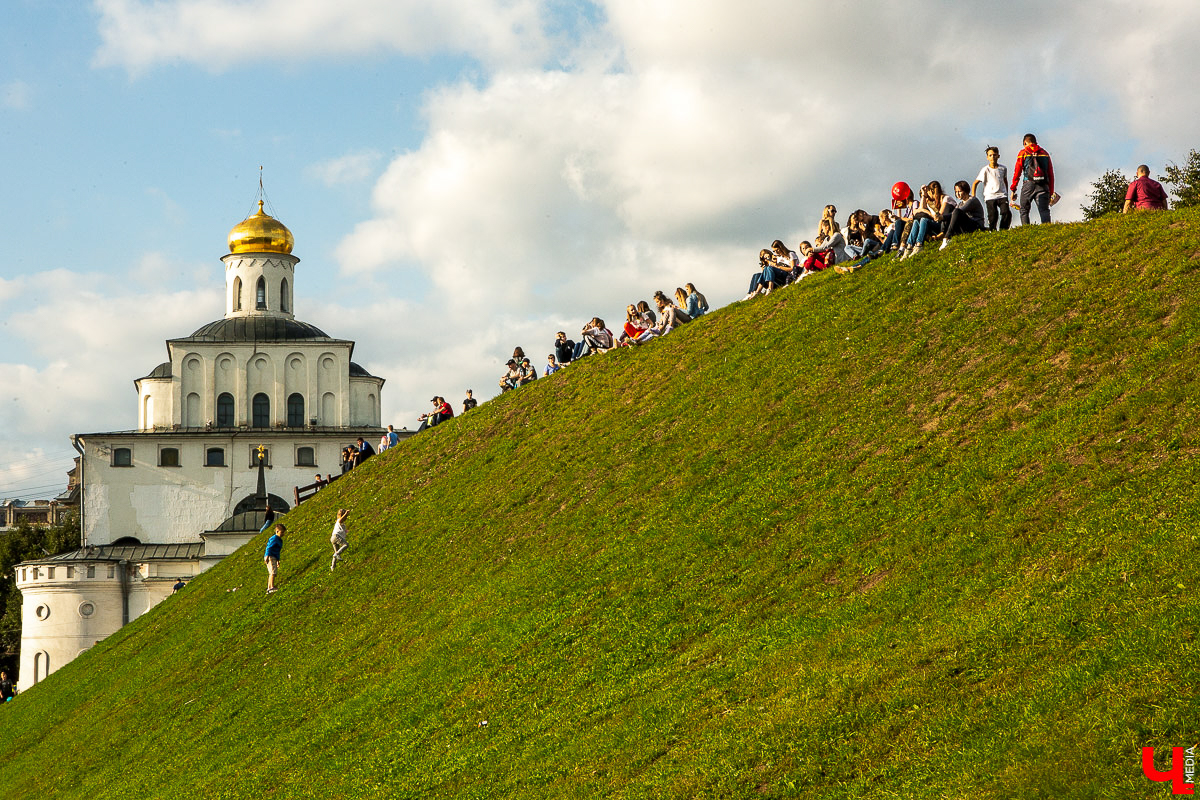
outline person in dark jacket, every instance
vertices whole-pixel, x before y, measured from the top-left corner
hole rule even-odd
[[[357,444],[357,452],[354,458],[354,465],[359,466],[369,458],[375,454],[374,448],[361,437],[356,440]]]
[[[1023,140],[1024,146],[1018,155],[1010,188],[1013,202],[1018,203],[1020,220],[1023,225],[1031,224],[1029,213],[1032,205],[1036,203],[1041,223],[1046,224],[1051,222],[1049,207],[1055,201],[1053,165],[1049,153],[1039,146],[1035,134],[1027,133]]]

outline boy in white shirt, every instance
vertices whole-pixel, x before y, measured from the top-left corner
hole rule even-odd
[[[988,221],[987,230],[1007,230],[1011,227],[1012,215],[1007,193],[1008,179],[1007,167],[999,163],[999,151],[997,147],[989,145],[985,152],[988,162],[980,171],[971,188],[971,197],[975,197],[980,183],[984,185],[984,203],[986,207]]]

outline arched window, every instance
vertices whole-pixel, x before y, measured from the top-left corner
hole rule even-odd
[[[232,307],[234,311],[240,311],[242,308],[242,282],[240,277],[235,277],[233,284],[233,288]]]
[[[229,393],[221,393],[217,399],[217,418],[216,423],[218,427],[233,427],[235,423],[234,420],[234,397]]]
[[[119,467],[128,467],[132,466],[132,456],[130,448],[115,448],[112,452],[112,466]]]
[[[200,394],[192,392],[187,395],[185,405],[185,427],[200,427],[201,408],[200,407]]]
[[[281,281],[280,294],[280,309],[284,312],[289,312],[290,308],[290,299],[288,289],[288,282],[286,278]]]
[[[311,467],[315,467],[316,465],[314,448],[306,446],[296,448],[296,466]]]
[[[252,425],[257,428],[270,427],[270,401],[267,395],[263,393],[255,394],[252,401]]]
[[[287,425],[290,427],[300,427],[304,425],[304,399],[302,395],[298,393],[293,393],[288,397],[287,404]]]
[[[265,279],[261,277],[258,280],[256,287],[256,310],[267,310],[266,288]]]
[[[214,467],[220,467],[225,465],[224,458],[224,452],[223,448],[217,447],[210,447],[206,449],[205,466]]]
[[[34,654],[34,682],[35,684],[45,679],[48,675],[50,670],[49,665],[49,656],[47,652],[43,651]]]
[[[159,453],[159,466],[168,467],[176,467],[180,466],[179,452],[178,448],[168,447],[162,447]]]

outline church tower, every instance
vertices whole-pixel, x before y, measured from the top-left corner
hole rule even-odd
[[[82,549],[17,565],[17,585],[22,593],[22,643],[19,686],[26,689],[167,597],[178,580],[186,581],[256,537],[265,520],[257,481],[261,464],[267,501],[276,512],[287,512],[300,487],[310,486],[316,474],[332,477],[341,472],[341,450],[361,437],[372,443],[381,436],[380,403],[384,381],[351,360],[355,345],[296,318],[293,300],[296,264],[293,235],[283,223],[266,213],[260,200],[257,211],[230,229],[224,263],[225,314],[184,337],[166,340],[168,360],[133,382],[138,395],[137,429],[77,434],[71,440],[80,454]]]
[[[226,319],[250,316],[275,317],[294,320],[294,310],[292,297],[295,267],[300,260],[291,254],[294,243],[293,234],[282,223],[265,213],[260,199],[257,212],[231,229],[228,238],[229,254],[221,258],[226,267]]]

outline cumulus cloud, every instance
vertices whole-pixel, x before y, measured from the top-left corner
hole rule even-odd
[[[386,275],[405,277],[407,299],[381,299],[350,314],[323,305],[314,322],[360,343],[355,358],[389,380],[384,406],[401,420],[424,410],[430,395],[459,393],[466,385],[490,395],[500,366],[517,343],[541,358],[557,328],[574,335],[593,313],[616,322],[626,303],[692,280],[717,303],[742,293],[758,248],[778,236],[792,244],[811,235],[823,204],[879,210],[893,181],[970,180],[982,165],[984,144],[998,144],[1010,166],[1024,132],[1033,129],[1055,158],[1060,194],[1056,219],[1075,219],[1089,183],[1106,169],[1184,156],[1200,120],[1188,84],[1197,58],[1188,38],[1200,20],[1200,7],[1188,0],[1059,4],[1017,0],[982,18],[976,6],[950,0],[903,5],[856,1],[818,4],[762,0],[603,0],[596,14],[577,17],[569,39],[553,33],[561,7],[552,1],[347,0],[334,6],[318,0],[98,0],[102,45],[95,59],[134,72],[177,61],[223,70],[249,61],[353,56],[388,50],[409,54],[462,53],[485,65],[477,80],[434,87],[423,97],[426,132],[421,144],[382,164],[389,142],[315,165],[309,174],[329,186],[375,180],[371,215],[344,238],[337,253],[343,277],[367,285]]]
[[[902,6],[857,2],[818,5],[757,0],[735,4],[712,0],[606,0],[602,22],[583,37],[559,70],[498,68],[484,84],[456,83],[426,95],[427,133],[422,145],[393,159],[374,187],[373,214],[346,237],[337,253],[345,276],[367,278],[398,268],[422,276],[431,325],[446,329],[445,346],[418,321],[413,351],[385,366],[428,389],[405,393],[424,399],[430,388],[482,383],[487,362],[487,386],[514,343],[538,354],[559,327],[572,334],[594,313],[616,319],[626,303],[692,280],[721,303],[741,293],[758,248],[778,236],[792,243],[811,236],[822,205],[834,201],[845,214],[857,206],[879,210],[893,181],[971,180],[982,164],[984,144],[998,144],[1010,165],[1025,131],[1034,129],[1055,157],[1063,201],[1055,208],[1056,219],[1077,219],[1088,183],[1123,156],[1113,143],[1180,149],[1196,126],[1194,103],[1173,103],[1170,121],[1151,111],[1163,97],[1188,98],[1180,83],[1193,71],[1190,49],[1169,45],[1185,33],[1163,32],[1162,20],[1194,19],[1200,11],[1180,0],[1158,0],[1149,11],[1106,0],[1082,10],[1021,0],[982,22],[975,8],[951,1]]]
[[[102,66],[120,66],[134,73],[165,63],[191,63],[220,71],[240,63],[267,60],[301,61],[317,57],[356,55],[385,49],[419,57],[441,52],[466,54],[487,63],[530,63],[542,60],[548,50],[541,5],[537,0],[343,0],[337,3],[313,0],[96,0],[101,41],[95,62]]]
[[[186,334],[215,316],[213,309],[222,309],[223,293],[220,286],[197,288],[157,282],[144,285],[132,277],[148,266],[171,267],[159,256],[148,256],[126,277],[58,270],[34,273],[5,283],[0,312],[6,321],[0,331],[0,352],[4,352],[5,391],[0,399],[4,433],[0,440],[0,481],[11,464],[41,459],[39,452],[69,448],[68,436],[74,432],[127,429],[136,426],[136,398],[131,383],[166,358],[165,338]]]

